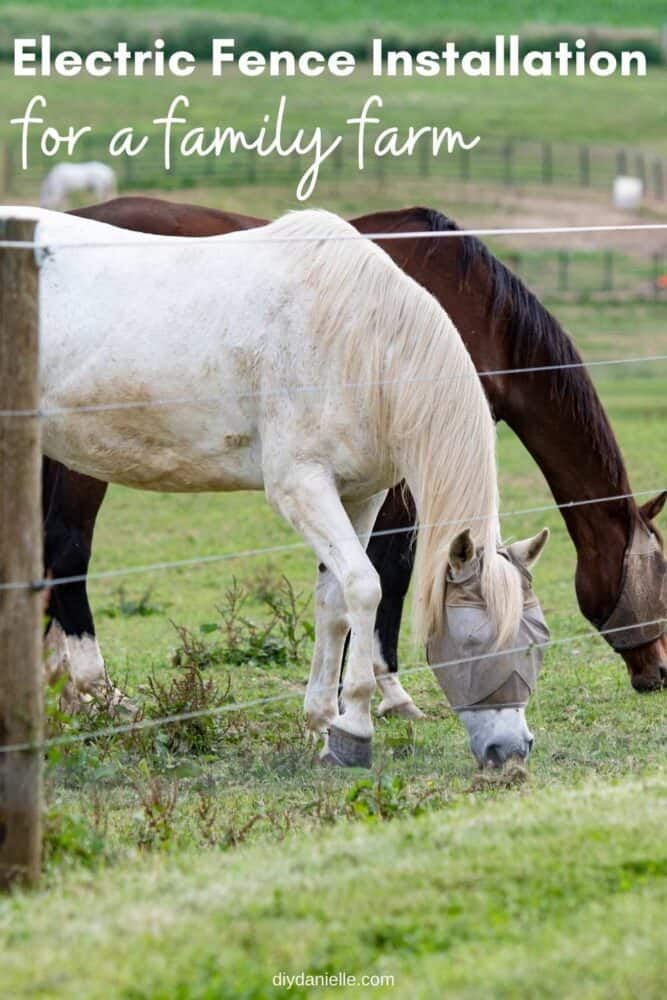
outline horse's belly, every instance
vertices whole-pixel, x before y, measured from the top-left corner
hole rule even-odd
[[[162,420],[151,411],[144,421],[137,421],[135,411],[130,410],[74,413],[45,418],[43,426],[43,450],[50,457],[81,473],[101,480],[146,490],[184,492],[225,491],[262,488],[260,443],[253,427],[219,426],[211,414],[187,414],[179,431],[174,418]]]

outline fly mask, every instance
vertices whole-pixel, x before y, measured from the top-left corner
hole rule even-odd
[[[495,636],[481,588],[482,552],[478,552],[458,570],[450,564],[447,569],[443,631],[430,639],[427,648],[427,658],[440,685],[454,711],[525,707],[535,687],[550,634],[540,604],[532,589],[532,577],[526,566],[506,547],[498,551],[521,572],[524,606],[519,631],[510,649],[494,651]]]
[[[635,648],[660,638],[664,634],[667,614],[667,565],[656,536],[642,521],[636,521],[631,541],[625,552],[620,593],[615,608],[601,627],[605,638],[615,651],[619,652]]]

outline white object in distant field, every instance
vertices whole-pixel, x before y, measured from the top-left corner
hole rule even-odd
[[[91,161],[83,163],[60,163],[51,169],[43,182],[40,194],[40,206],[54,210],[65,210],[68,206],[69,196],[75,192],[90,191],[96,201],[107,200],[116,193],[116,179],[113,169],[102,162]]]
[[[629,176],[617,176],[614,181],[613,192],[613,206],[619,209],[630,210],[636,209],[640,206],[643,195],[643,183],[640,178]]]

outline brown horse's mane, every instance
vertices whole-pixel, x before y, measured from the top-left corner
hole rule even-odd
[[[476,265],[481,265],[488,275],[487,313],[505,326],[510,368],[581,365],[582,359],[569,336],[557,320],[519,278],[476,237],[467,235],[456,239],[461,287],[465,289]],[[573,420],[586,425],[589,437],[614,483],[623,491],[627,484],[627,476],[619,447],[588,372],[585,367],[559,367],[549,373],[550,397]],[[452,220],[435,209],[417,208],[414,215],[432,231],[457,231],[461,228]],[[436,246],[443,240],[434,240],[428,251],[429,256],[443,248]]]

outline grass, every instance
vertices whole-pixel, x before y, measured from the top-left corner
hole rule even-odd
[[[393,974],[396,985],[372,991],[386,996],[656,998],[664,993],[666,734],[663,696],[640,698],[631,691],[622,662],[590,632],[575,606],[573,548],[557,512],[505,518],[505,535],[521,538],[548,524],[553,537],[536,574],[536,586],[555,636],[580,635],[579,641],[551,648],[528,716],[537,740],[527,779],[519,770],[498,781],[478,776],[459,725],[427,670],[406,674],[404,682],[428,718],[416,727],[396,719],[377,724],[374,769],[370,776],[317,770],[299,720],[309,653],[313,559],[305,548],[185,569],[90,584],[100,639],[112,676],[130,692],[148,720],[175,708],[220,707],[217,718],[121,739],[102,737],[49,755],[43,887],[0,901],[3,995],[19,998],[269,998],[286,992],[271,981],[281,971]],[[281,81],[295,123],[338,129],[372,91],[383,95],[390,124],[450,123],[495,139],[510,133],[557,141],[635,144],[667,153],[660,113],[666,72],[652,68],[646,80],[374,81],[362,67],[349,82]],[[200,496],[150,495],[112,487],[98,523],[93,571],[296,543],[296,537],[258,495]],[[1,142],[12,134],[8,121],[36,91],[46,94],[54,123],[91,122],[105,134],[132,121],[147,128],[180,89],[192,98],[192,124],[230,121],[249,128],[276,105],[276,81],[229,78],[213,83],[204,67],[180,88],[169,81],[16,81],[3,65]],[[596,382],[624,452],[634,489],[665,486],[664,431],[667,414],[667,364],[596,369]],[[553,308],[588,359],[665,353],[665,303],[645,301],[593,302],[552,300]],[[445,170],[421,179],[393,169],[383,184],[363,176],[350,185],[324,180],[316,201],[347,215],[417,201],[444,207],[463,221],[490,218],[488,191],[452,185]],[[503,427],[498,437],[504,511],[552,503],[546,484],[516,438]],[[230,191],[212,184],[180,197],[269,216],[295,204],[286,183],[239,186]],[[482,4],[474,12],[481,28],[500,31],[533,15],[530,6],[516,5],[513,14]],[[604,5],[604,20],[617,24],[657,24],[652,5]],[[552,257],[542,250],[523,255],[527,278],[552,288]],[[598,282],[601,255],[573,252],[573,282]],[[541,19],[593,20],[602,8],[543,7]],[[62,718],[51,696],[50,730],[76,732],[106,720]],[[349,17],[347,4],[322,4],[316,14],[323,23]],[[401,639],[402,664],[424,666],[406,628]],[[631,254],[619,256],[619,280],[632,280],[642,266]],[[598,221],[602,202],[582,200],[581,219]],[[422,22],[442,22],[441,8],[428,3],[419,7]],[[409,6],[385,5],[386,18],[412,20]],[[232,708],[265,697],[277,699],[269,705]],[[34,194],[40,167],[21,190]],[[282,588],[283,573],[293,586],[294,605]],[[283,14],[295,18],[304,9],[294,2]],[[295,996],[319,995],[301,986]]]
[[[53,162],[39,153],[39,132],[31,130],[29,171],[20,171],[19,130],[9,119],[22,114],[30,98],[40,92],[47,100],[46,123],[63,131],[69,126],[92,125],[93,135],[83,137],[74,158],[107,158],[105,144],[113,132],[132,123],[138,135],[148,134],[149,145],[138,159],[117,161],[122,188],[203,185],[239,186],[255,173],[263,191],[275,184],[292,193],[311,156],[303,157],[303,165],[273,156],[263,161],[242,151],[233,157],[184,158],[177,153],[183,130],[175,132],[173,179],[162,170],[163,138],[153,120],[165,114],[173,98],[181,92],[189,97],[188,128],[203,126],[209,138],[214,125],[232,125],[255,137],[266,113],[274,120],[279,94],[287,96],[285,134],[290,137],[301,127],[309,137],[316,126],[332,134],[343,134],[342,159],[345,182],[352,180],[362,188],[371,177],[376,186],[393,182],[418,183],[418,172],[429,168],[434,189],[458,179],[462,168],[458,155],[423,160],[419,152],[412,158],[374,160],[373,144],[381,128],[397,127],[403,139],[409,126],[448,126],[461,131],[468,141],[478,134],[482,141],[469,155],[469,177],[474,181],[502,181],[506,168],[500,147],[509,136],[523,136],[536,142],[518,147],[512,173],[516,182],[540,180],[542,142],[554,141],[554,182],[576,184],[579,168],[577,144],[606,147],[592,153],[592,184],[609,187],[614,172],[616,150],[624,145],[658,155],[667,154],[667,143],[659,114],[667,70],[651,68],[646,78],[490,79],[373,79],[364,65],[350,78],[338,80],[239,78],[233,71],[226,77],[213,81],[205,64],[189,80],[117,78],[93,81],[57,79],[31,80],[13,78],[9,66],[2,65],[0,76],[5,111],[0,127],[0,143],[11,145],[13,164],[11,177],[3,171],[8,197],[34,198],[47,167]],[[369,164],[365,176],[356,171],[356,131],[345,121],[358,115],[366,99],[373,94],[382,96],[381,126],[369,128],[367,147]],[[334,156],[322,166],[321,183],[350,189],[352,185],[336,183],[338,160]],[[539,127],[535,115],[535,99],[540,103]],[[617,108],[625,107],[629,112],[619,117]]]
[[[47,859],[43,888],[0,902],[3,985],[11,997],[273,997],[285,992],[271,983],[278,972],[393,974],[396,984],[373,991],[386,996],[512,996],[660,997],[666,950],[659,920],[666,901],[663,833],[667,788],[664,698],[632,694],[621,662],[600,640],[589,640],[573,594],[574,553],[558,513],[507,517],[504,534],[519,538],[549,523],[553,537],[536,574],[536,585],[555,637],[579,633],[580,641],[551,648],[528,716],[537,739],[527,778],[519,771],[499,780],[477,776],[463,732],[427,671],[407,674],[404,681],[428,718],[417,726],[394,720],[376,725],[375,768],[369,777],[318,770],[304,735],[299,713],[310,645],[308,602],[314,565],[307,549],[127,579],[121,593],[116,580],[91,584],[101,643],[112,674],[144,708],[145,717],[206,703],[224,708],[210,726],[186,724],[122,740],[101,738],[49,757]],[[99,520],[93,570],[293,543],[296,538],[258,494],[217,496],[149,495],[112,487]],[[657,364],[597,370],[598,388],[616,430],[636,489],[663,486],[667,369]],[[664,351],[664,305],[556,303],[557,312],[588,359]],[[517,439],[500,428],[503,509],[509,511],[551,502],[545,483]],[[401,642],[403,664],[423,663],[405,628]],[[230,711],[230,704],[269,696],[280,699],[268,705]],[[58,720],[51,709],[51,726],[71,731],[92,721]],[[93,963],[65,959],[72,954],[96,956]],[[295,588],[289,597],[280,574]],[[303,987],[295,996],[320,995]]]
[[[461,5],[451,5],[445,10],[439,0],[427,0],[423,3],[405,2],[398,0],[324,0],[315,8],[304,0],[288,0],[280,6],[279,16],[286,21],[306,25],[346,26],[378,22],[414,28],[416,24],[447,30],[465,28],[485,29],[490,32],[514,30],[526,24],[570,24],[628,27],[661,27],[664,21],[664,6],[657,0],[640,0],[636,4],[623,0],[590,0],[574,4],[565,0],[549,0],[545,4],[534,0],[519,0],[515,3],[494,4],[489,0],[478,0],[474,7],[467,9]],[[145,11],[179,9],[175,0],[86,0],[52,0],[41,4],[44,9],[72,12],[96,10],[141,10]],[[268,0],[235,0],[225,5],[225,13],[276,18],[276,5]],[[187,6],[190,11],[220,11],[220,4],[214,0],[195,0]]]
[[[223,855],[213,851],[187,858],[166,855],[115,873],[101,887],[91,873],[76,872],[38,901],[23,896],[5,905],[2,917],[4,986],[11,996],[108,998],[273,998],[286,994],[273,978],[282,973],[385,975],[394,983],[370,992],[383,996],[517,997],[660,997],[666,955],[661,923],[666,901],[667,856],[663,838],[667,787],[664,776],[608,784],[590,783],[575,790],[540,790],[525,796],[470,797],[435,814],[387,825],[363,823],[338,828],[319,836],[287,835],[278,851],[256,846]],[[290,994],[300,997],[324,995],[325,991],[296,988]],[[28,947],[31,972],[29,985],[24,978]],[[367,995],[350,987],[336,995]]]
[[[287,96],[286,134],[290,137],[299,126],[309,135],[315,126],[343,135],[343,145],[321,168],[316,191],[307,204],[329,206],[351,215],[386,206],[389,192],[395,204],[442,204],[444,192],[453,213],[456,198],[469,203],[479,185],[495,185],[507,179],[507,162],[502,152],[511,124],[511,134],[528,136],[513,147],[510,190],[540,183],[543,167],[543,142],[553,142],[553,185],[543,189],[553,195],[580,182],[580,144],[591,148],[591,188],[579,188],[583,211],[590,214],[594,199],[609,195],[619,147],[642,148],[649,193],[657,184],[654,157],[667,152],[658,114],[667,70],[652,69],[646,80],[597,80],[491,81],[456,79],[444,82],[417,80],[372,80],[363,66],[353,78],[339,81],[335,87],[300,79],[280,81],[280,92]],[[164,79],[147,81],[114,79],[86,84],[54,79],[39,82],[39,91],[48,99],[47,123],[62,130],[71,125],[92,124],[95,134],[84,138],[76,156],[82,159],[108,159],[103,138],[132,121],[138,132],[152,137],[141,157],[116,161],[121,192],[180,190],[187,200],[204,199],[208,205],[230,206],[256,214],[259,194],[266,215],[302,205],[295,196],[298,180],[312,161],[311,156],[261,159],[244,151],[210,158],[181,157],[175,142],[172,173],[163,171],[163,141],[151,121],[163,114],[178,91],[189,95],[188,127],[212,128],[231,123],[254,137],[263,113],[274,114],[277,102],[275,81],[259,79],[239,81],[235,74],[215,83],[203,68],[181,88]],[[483,139],[475,151],[432,159],[426,144],[412,157],[374,159],[373,144],[379,129],[371,127],[366,147],[366,169],[359,173],[356,162],[356,137],[346,119],[358,114],[367,97],[374,92],[383,96],[382,127],[397,126],[403,139],[411,126],[452,126],[468,137],[479,134]],[[7,67],[0,65],[0,80],[7,113],[0,125],[0,146],[5,146],[4,169],[0,169],[0,188],[4,202],[37,201],[41,181],[52,162],[39,154],[37,132],[32,132],[29,171],[20,171],[18,130],[7,122],[21,111],[37,89],[34,83],[12,78]],[[534,86],[540,87],[540,136],[535,135]],[[618,119],[615,107],[632,107],[633,114]],[[573,115],[562,116],[562,102],[566,93]],[[641,169],[631,153],[627,170]],[[79,204],[91,197],[82,193]]]
[[[661,122],[659,97],[664,91],[667,70],[652,67],[645,78],[628,77],[508,78],[374,78],[363,64],[350,77],[338,79],[239,77],[233,69],[223,77],[213,79],[205,63],[188,79],[115,77],[98,80],[51,78],[38,79],[14,78],[10,66],[0,66],[0,81],[6,113],[0,124],[0,138],[5,140],[19,131],[8,120],[22,112],[32,94],[42,93],[48,101],[47,122],[59,127],[69,123],[90,124],[104,135],[129,124],[154,136],[158,131],[151,120],[165,113],[174,95],[184,92],[192,101],[188,115],[192,126],[233,123],[237,128],[258,129],[263,113],[273,113],[280,93],[288,98],[285,132],[290,134],[298,127],[312,129],[315,124],[334,132],[345,130],[346,119],[359,112],[367,96],[376,92],[384,99],[383,127],[450,123],[468,135],[521,136],[543,140],[637,145],[638,141],[650,149],[667,150]],[[618,116],[619,105],[633,109],[631,115]],[[535,97],[541,102],[539,120],[535,116]],[[563,101],[567,101],[568,115],[563,115]]]

